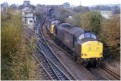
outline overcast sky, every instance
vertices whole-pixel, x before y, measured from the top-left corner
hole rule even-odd
[[[56,5],[63,4],[65,2],[69,2],[69,3],[77,6],[81,4],[81,5],[86,6],[96,5],[101,4],[121,4],[121,0],[28,0],[32,3],[31,4],[37,5],[35,4],[43,4]],[[7,2],[9,3],[7,4],[22,4],[24,0],[0,0],[0,3]]]

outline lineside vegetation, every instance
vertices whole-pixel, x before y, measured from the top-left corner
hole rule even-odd
[[[10,10],[8,10],[8,11],[1,14],[1,20],[2,18],[1,25],[1,44],[2,42],[1,47],[1,79],[4,80],[31,80],[40,79],[40,77],[41,77],[39,72],[38,71],[38,67],[39,69],[38,64],[37,66],[35,59],[32,57],[31,50],[34,54],[35,52],[35,48],[33,48],[31,43],[34,43],[32,42],[33,38],[29,40],[31,41],[27,43],[29,44],[27,45],[26,46],[25,40],[23,36],[23,32],[21,16],[18,12],[17,14],[16,11]]]

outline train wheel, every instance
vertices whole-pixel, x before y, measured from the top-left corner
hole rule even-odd
[[[91,62],[91,66],[94,67],[96,67],[97,63],[97,61],[96,60],[92,60]]]
[[[98,63],[97,62],[96,67],[100,67],[101,65],[101,61],[97,61]]]
[[[85,67],[88,69],[92,66],[91,63],[91,61],[89,61],[87,62]]]

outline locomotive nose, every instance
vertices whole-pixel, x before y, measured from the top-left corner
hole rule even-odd
[[[83,43],[81,47],[81,58],[99,58],[103,57],[103,44],[101,42],[95,41],[89,41],[84,43]]]
[[[53,34],[54,32],[54,25],[51,25],[51,28],[50,33]]]

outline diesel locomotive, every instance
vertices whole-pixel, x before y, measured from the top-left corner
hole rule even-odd
[[[99,43],[97,36],[93,33],[88,31],[86,31],[83,29],[79,27],[75,27],[68,23],[59,23],[58,19],[53,21],[48,21],[48,23],[47,28],[50,33],[54,38],[55,42],[65,50],[69,52],[69,53],[73,58],[75,60],[79,60],[82,64],[87,66],[87,65],[91,64],[92,66],[96,66],[100,61],[102,57],[103,59],[103,45],[100,41]]]

